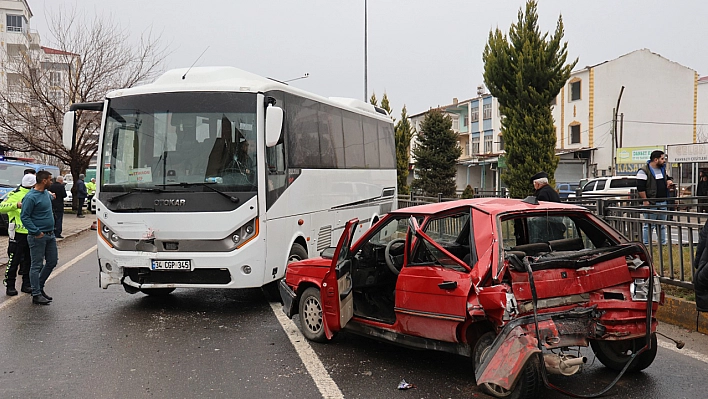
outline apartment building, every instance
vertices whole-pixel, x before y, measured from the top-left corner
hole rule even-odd
[[[458,142],[462,151],[457,166],[456,184],[458,191],[464,190],[467,185],[486,191],[498,190],[501,185],[498,170],[499,156],[503,155],[504,145],[503,138],[500,132],[501,125],[497,99],[485,92],[483,86],[479,86],[477,97],[461,101],[455,98],[451,104],[438,107],[443,113],[451,118],[453,131],[458,134]],[[418,132],[427,111],[410,116],[411,124]],[[414,161],[411,152],[411,162],[413,173],[409,175],[409,182],[415,177]],[[410,150],[415,146],[415,136]]]
[[[557,152],[562,160],[556,172],[556,181],[577,181],[582,177],[610,176],[616,174],[618,149],[627,147],[654,146],[664,147],[671,144],[695,143],[697,139],[698,74],[690,68],[683,66],[647,49],[640,49],[624,55],[615,59],[574,71],[567,83],[556,98],[552,109],[557,135]],[[615,122],[614,111],[619,106],[619,112]]]

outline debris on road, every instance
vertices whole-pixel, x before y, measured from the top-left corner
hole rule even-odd
[[[417,387],[413,384],[407,383],[404,378],[399,384],[398,387],[399,390],[405,390],[413,388],[415,388]]]

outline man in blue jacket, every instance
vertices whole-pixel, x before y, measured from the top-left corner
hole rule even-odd
[[[77,217],[84,218],[83,211],[84,204],[88,195],[86,186],[84,181],[85,177],[85,174],[80,174],[77,182],[76,183],[76,190],[78,201]]]
[[[58,261],[58,253],[54,229],[54,218],[52,210],[52,197],[47,189],[51,184],[51,174],[46,171],[39,171],[36,176],[37,184],[24,196],[21,214],[21,220],[28,233],[27,237],[31,255],[30,278],[32,289],[32,300],[34,304],[47,305],[51,302],[52,298],[45,293],[44,286],[48,278]]]

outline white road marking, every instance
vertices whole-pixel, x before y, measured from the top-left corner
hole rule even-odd
[[[684,348],[685,349],[680,349],[676,348],[675,344],[671,342],[660,340],[658,340],[658,346],[662,348],[670,350],[679,354],[681,354],[696,360],[706,363],[708,363],[708,356],[704,354],[688,349]]]
[[[82,253],[72,260],[66,263],[60,267],[55,269],[52,273],[47,280],[48,281],[52,279],[67,269],[72,266],[85,257],[97,249],[96,244],[94,246]],[[6,300],[0,304],[0,311],[18,301],[19,301],[26,297],[23,295],[18,295]]]
[[[282,310],[282,304],[275,302],[271,302],[270,305],[275,315],[292,344],[295,348],[302,361],[315,383],[323,397],[329,399],[335,399],[344,398],[342,393],[327,371],[317,355],[292,320],[288,318]]]

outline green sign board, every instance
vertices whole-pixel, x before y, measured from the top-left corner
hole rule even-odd
[[[498,168],[505,168],[507,167],[506,162],[506,158],[504,155],[500,155],[498,158]]]

